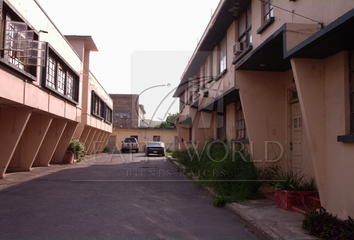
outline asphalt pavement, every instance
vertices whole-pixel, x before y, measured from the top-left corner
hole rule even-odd
[[[225,208],[220,208],[212,206],[212,197],[177,170],[176,166],[163,157],[146,157],[141,153],[131,154],[102,154],[86,157],[80,163],[70,164],[55,164],[45,168],[40,167],[28,172],[7,173],[5,178],[0,180],[0,239],[151,239],[260,239],[254,233]]]

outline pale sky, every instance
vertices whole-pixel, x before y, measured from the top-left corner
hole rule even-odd
[[[63,35],[91,35],[99,51],[91,53],[90,70],[108,93],[131,94],[140,94],[140,104],[144,105],[146,112],[145,119],[163,120],[168,113],[178,112],[178,99],[171,98],[175,89],[178,85],[183,72],[207,25],[220,0],[181,0],[177,1],[167,0],[103,0],[94,2],[86,0],[63,0],[59,1],[47,0],[37,0]]]

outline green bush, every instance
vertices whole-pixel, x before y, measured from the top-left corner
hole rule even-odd
[[[310,232],[310,234],[317,236],[321,239],[330,240],[354,240],[354,222],[352,218],[348,217],[348,219],[344,221],[339,220],[336,216],[334,216],[326,211],[326,209],[322,208],[318,211],[314,210],[309,212],[305,215],[305,218],[302,223],[302,227]]]
[[[203,151],[197,151],[193,149],[189,149],[185,151],[181,151],[176,154],[178,161],[186,167],[186,173],[190,176],[196,178],[203,186],[212,188],[218,197],[213,204],[219,206],[227,202],[241,201],[247,199],[253,199],[261,197],[258,191],[260,185],[256,168],[251,160],[250,154],[245,151],[232,152],[225,142],[219,141],[209,141]]]
[[[105,153],[110,152],[110,147],[107,145],[106,145],[103,150],[102,152]]]
[[[86,151],[83,143],[82,143],[78,140],[74,138],[72,138],[70,142],[66,152],[74,154],[74,158],[77,159],[79,160],[77,161],[81,161],[81,157],[84,156],[84,155]]]

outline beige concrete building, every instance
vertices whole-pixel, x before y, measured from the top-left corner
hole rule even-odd
[[[128,137],[134,137],[138,139],[139,143],[139,151],[144,151],[144,148],[147,142],[152,141],[160,141],[165,143],[166,149],[173,151],[178,149],[178,137],[176,128],[162,129],[158,129],[152,128],[162,122],[158,122],[145,119],[145,110],[143,105],[139,103],[139,94],[110,94],[113,101],[114,110],[113,113],[113,131],[109,139],[109,146],[112,151],[120,151],[122,141]]]
[[[79,37],[72,36],[68,37],[63,36],[41,7],[36,1],[0,0],[0,7],[1,30],[0,35],[0,135],[0,177],[4,177],[7,171],[29,171],[34,166],[48,166],[53,162],[61,162],[70,140],[74,136],[84,142],[89,154],[95,149],[103,148],[102,142],[107,142],[109,135],[112,130],[112,101],[108,95],[89,70],[89,57],[90,51],[98,51],[91,37],[87,36]],[[98,142],[94,148],[94,142]]]
[[[353,160],[354,148],[354,106],[353,102],[354,62],[353,58],[354,2],[343,0],[333,1],[311,0],[304,1],[300,0],[285,1],[281,0],[221,0],[181,78],[181,83],[173,96],[180,98],[180,118],[177,126],[181,148],[190,147],[192,143],[199,144],[210,138],[217,139],[227,139],[229,143],[245,144],[250,150],[256,163],[264,165],[273,161],[279,162],[285,171],[301,172],[316,179],[319,190],[321,204],[330,212],[342,218],[354,215],[354,193],[350,184],[354,181],[354,164]]]
[[[176,129],[161,129],[147,128],[125,129],[118,129],[114,128],[108,143],[112,151],[120,151],[121,143],[125,138],[130,137],[134,137],[138,139],[139,145],[139,152],[144,152],[145,146],[148,142],[155,141],[159,141],[165,144],[166,149],[173,151],[178,150],[178,137]]]

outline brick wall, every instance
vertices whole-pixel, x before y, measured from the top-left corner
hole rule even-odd
[[[138,127],[138,123],[139,117],[138,118],[139,107],[138,94],[110,94],[111,97],[113,101],[113,127],[116,128],[136,128]]]

